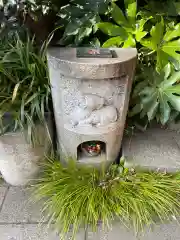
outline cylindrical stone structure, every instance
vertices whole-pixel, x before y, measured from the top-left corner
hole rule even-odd
[[[112,53],[112,57],[100,57],[102,56],[87,58],[89,57],[77,56],[77,48],[50,48],[48,51],[48,62],[54,111],[59,148],[60,154],[75,158],[79,163],[88,164],[98,164],[105,161],[108,164],[112,163],[118,156],[121,144],[128,107],[130,93],[136,65],[137,55],[137,50],[133,48],[126,49],[114,48],[108,50]],[[91,147],[94,148],[93,144],[100,149],[99,154],[88,154],[93,152],[84,151],[84,149]],[[93,48],[89,52],[93,52]]]

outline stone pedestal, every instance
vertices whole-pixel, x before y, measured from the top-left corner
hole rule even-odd
[[[98,164],[102,162],[111,163],[115,160],[118,155],[120,149],[125,121],[128,108],[129,97],[136,64],[136,59],[137,53],[136,49],[110,49],[114,57],[110,58],[81,58],[77,57],[77,49],[73,48],[51,48],[48,52],[48,61],[53,101],[59,148],[61,154],[73,157],[80,163],[91,164]],[[82,145],[97,141],[101,148],[99,156],[85,154],[82,149]]]
[[[48,129],[44,125],[38,124],[36,126],[33,130],[34,140],[34,145],[30,144],[27,137],[28,133],[28,129],[24,129],[23,131],[9,132],[5,134],[0,136],[0,173],[6,182],[12,185],[17,186],[28,185],[31,181],[35,179],[41,170],[39,165],[40,161],[44,158],[51,147],[52,125],[50,115],[47,118],[47,123]],[[5,119],[5,123],[8,122],[9,119]]]

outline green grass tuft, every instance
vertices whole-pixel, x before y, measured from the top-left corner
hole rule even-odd
[[[36,200],[40,200],[44,199],[44,203],[43,210],[47,215],[50,223],[55,223],[55,227],[63,238],[68,231],[72,231],[72,237],[76,237],[75,236],[80,227],[91,226],[94,231],[96,231],[98,222],[101,221],[104,226],[110,226],[113,220],[118,220],[122,222],[127,226],[131,226],[137,231],[143,230],[144,226],[150,225],[156,221],[166,221],[171,219],[171,217],[179,215],[179,210],[180,204],[179,200],[180,190],[180,181],[179,174],[169,175],[171,174],[156,172],[137,172],[120,167],[115,165],[109,168],[108,172],[101,171],[92,167],[82,167],[76,165],[74,161],[69,161],[68,166],[62,166],[58,160],[49,159],[44,163],[43,174],[35,186],[34,196]]]

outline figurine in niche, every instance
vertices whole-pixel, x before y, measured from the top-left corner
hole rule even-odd
[[[76,107],[70,116],[72,125],[74,126],[81,125],[79,126],[87,125],[91,125],[102,126],[117,121],[117,111],[115,107],[113,106],[105,106],[105,99],[97,95],[89,94],[82,96],[78,107]]]

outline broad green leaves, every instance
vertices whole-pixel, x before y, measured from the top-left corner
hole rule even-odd
[[[145,23],[151,18],[143,19],[138,19],[137,21],[137,13],[136,15],[137,8],[137,4],[136,0],[125,0],[126,13],[122,13],[124,12],[114,3],[112,3],[112,10],[111,14],[112,18],[116,24],[105,22],[101,22],[98,24],[98,28],[103,32],[113,38],[108,39],[103,45],[103,47],[121,46],[125,48],[131,47],[135,47],[136,46],[136,42],[138,42],[148,34],[145,30],[144,32],[144,27]]]
[[[145,47],[152,50],[152,51],[157,53],[157,67],[158,71],[159,71],[165,67],[172,58],[178,61],[180,61],[180,53],[179,55],[180,47],[180,23],[175,26],[166,29],[164,24],[164,20],[162,18],[161,22],[159,22],[154,26],[151,28],[150,35],[151,35],[149,38],[141,40],[141,44]]]
[[[111,46],[111,47],[115,47],[119,46],[123,43],[124,39],[120,36],[116,36],[118,37],[113,37],[107,40],[103,45],[104,48],[107,48]]]
[[[134,0],[125,0],[126,12],[128,20],[131,24],[134,24],[136,20],[137,4],[138,3]]]
[[[121,36],[122,39],[126,39],[128,36],[126,31],[121,27],[108,22],[102,22],[98,24],[98,26],[101,30],[103,32],[108,35],[113,37],[116,36]]]
[[[123,12],[115,3],[112,3],[112,10],[111,14],[113,18],[113,19],[118,25],[129,26],[129,25],[128,21]]]
[[[93,12],[88,12],[90,13],[84,13],[84,15],[83,16],[78,18],[75,17],[71,19],[69,19],[69,21],[67,25],[62,39],[60,40],[64,43],[65,43],[67,39],[72,37],[73,35],[74,37],[74,43],[77,45],[81,43],[83,39],[91,34],[91,33],[96,31],[94,27],[99,20],[99,18],[97,14]],[[80,12],[80,9],[79,10]]]
[[[173,24],[171,29],[167,29],[169,30],[165,33],[164,38],[165,41],[170,41],[175,38],[180,36],[180,24],[178,24],[174,26]]]
[[[110,36],[110,37],[102,46],[107,48],[113,46],[126,48],[129,47],[136,47],[138,42],[141,50],[141,47],[146,48],[146,53],[149,48],[149,54],[152,55],[156,62],[156,68],[159,73],[170,61],[175,65],[179,65],[176,63],[180,62],[180,22],[176,26],[172,21],[165,25],[163,17],[162,16],[161,20],[151,27],[149,25],[146,29],[145,24],[154,17],[147,17],[141,12],[137,13],[137,4],[136,0],[125,0],[125,13],[114,3],[112,3],[112,10],[111,14],[112,18],[115,23],[105,22],[99,22],[98,27],[101,31]],[[151,24],[154,24],[152,20]]]
[[[168,122],[172,113],[180,111],[180,84],[177,83],[180,78],[180,72],[173,72],[171,68],[180,69],[180,23],[176,25],[172,22],[163,19],[163,17],[153,17],[153,14],[149,13],[148,15],[143,12],[137,12],[137,4],[136,0],[124,0],[125,12],[114,3],[111,4],[112,8],[111,14],[112,22],[99,22],[98,27],[101,31],[109,36],[109,38],[102,46],[106,48],[111,47],[121,47],[125,48],[132,47],[138,47],[139,55],[139,59],[143,66],[141,70],[142,76],[141,81],[135,85],[132,102],[134,103],[133,108],[129,115],[132,116],[139,113],[143,119],[146,115],[149,121],[156,118],[163,124]]]
[[[80,45],[85,38],[96,33],[97,29],[96,24],[101,21],[100,20],[100,14],[105,14],[108,10],[108,5],[111,0],[96,0],[98,1],[90,0],[77,0],[70,3],[68,4],[60,10],[59,16],[67,21],[64,34],[62,39],[61,40],[62,44],[67,44],[67,43],[70,38],[70,42],[75,44],[76,46]]]
[[[140,112],[142,117],[147,115],[149,122],[156,117],[159,119],[162,124],[167,123],[170,118],[171,110],[180,111],[180,86],[179,82],[180,78],[180,71],[176,72],[172,71],[172,66],[168,63],[160,74],[156,72],[151,68],[143,73],[144,80],[137,84],[134,90],[133,97],[135,99],[139,98],[139,101],[134,107],[130,113],[131,116]],[[147,77],[148,79],[150,81],[147,81]]]

